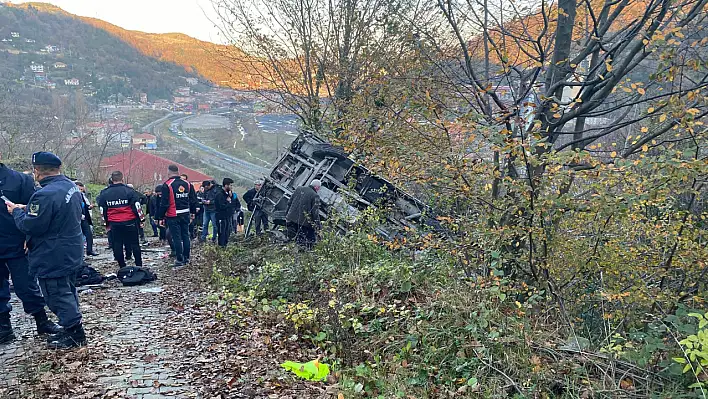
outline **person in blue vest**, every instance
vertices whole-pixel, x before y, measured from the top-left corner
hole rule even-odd
[[[78,296],[74,283],[76,271],[83,263],[83,242],[81,226],[82,200],[79,188],[65,176],[61,174],[61,160],[54,154],[47,152],[37,152],[32,155],[33,173],[41,188],[30,197],[26,206],[6,201],[7,210],[12,214],[17,229],[29,237],[27,243],[30,275],[37,278],[47,306],[58,318],[62,331],[48,338],[49,347],[57,349],[86,345],[86,336],[83,328]]]
[[[30,276],[28,260],[25,249],[25,235],[16,228],[14,220],[10,214],[3,211],[0,215],[0,344],[11,342],[15,337],[10,320],[10,312],[12,308],[9,302],[11,298],[10,291],[9,278],[12,278],[15,293],[21,301],[24,311],[34,316],[38,334],[56,334],[61,331],[60,327],[48,319],[45,309],[45,303],[35,279]],[[27,204],[35,191],[34,182],[30,176],[14,171],[0,162],[0,196],[12,203]]]

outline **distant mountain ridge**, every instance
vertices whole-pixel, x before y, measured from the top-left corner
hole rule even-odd
[[[10,5],[22,9],[32,9],[42,12],[66,15],[75,18],[107,32],[134,47],[143,54],[165,62],[170,62],[184,67],[187,72],[196,73],[215,84],[237,88],[251,88],[257,85],[256,79],[248,73],[248,65],[233,61],[243,55],[239,50],[232,46],[223,45],[202,41],[181,33],[156,34],[127,30],[102,20],[94,18],[77,16],[51,4],[31,2]]]
[[[84,21],[55,7],[44,4],[23,4],[18,6],[4,3],[0,10],[0,87],[19,87],[36,90],[45,89],[63,94],[81,91],[86,97],[94,97],[100,102],[116,102],[126,98],[140,99],[145,92],[150,100],[163,99],[171,100],[174,90],[187,84],[185,78],[194,78],[198,75],[187,71],[182,66],[145,55],[134,46],[113,34]]]

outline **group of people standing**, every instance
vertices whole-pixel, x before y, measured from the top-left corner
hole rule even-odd
[[[201,187],[197,193],[198,211],[198,216],[202,216],[202,229],[199,238],[199,242],[205,242],[208,236],[209,226],[211,223],[212,229],[212,242],[224,247],[227,245],[230,235],[238,230],[237,226],[242,225],[243,217],[240,201],[237,194],[233,190],[234,181],[229,178],[224,178],[221,186],[214,181],[203,181]],[[195,225],[195,237],[198,233]]]
[[[188,181],[183,180],[176,165],[169,165],[168,170],[169,178],[163,185],[156,187],[154,195],[147,196],[139,193],[131,186],[124,184],[124,177],[121,171],[112,172],[108,185],[96,198],[107,228],[114,257],[120,268],[126,267],[126,257],[134,257],[136,266],[143,267],[140,237],[144,235],[144,224],[148,215],[153,226],[155,235],[159,235],[160,239],[169,241],[176,260],[175,267],[183,266],[189,263],[191,250],[190,241],[190,225],[196,214],[196,197],[194,188]],[[147,205],[147,213],[143,211],[143,205]]]
[[[123,174],[119,171],[112,172],[108,186],[96,197],[108,230],[109,242],[119,267],[126,267],[126,259],[134,258],[136,266],[142,267],[142,260],[140,248],[140,237],[144,237],[144,223],[149,222],[153,232],[153,236],[170,245],[171,251],[170,256],[175,258],[175,266],[183,266],[190,262],[191,240],[198,238],[200,242],[205,242],[209,235],[210,225],[212,230],[211,241],[223,247],[227,246],[230,235],[243,229],[244,215],[239,197],[233,189],[234,180],[225,177],[220,185],[213,180],[204,180],[197,191],[188,180],[188,176],[180,173],[174,164],[168,168],[170,178],[163,184],[155,187],[153,192],[139,193],[130,186],[123,183]],[[259,235],[269,227],[266,214],[256,207],[254,199],[263,182],[257,181],[254,188],[248,191],[244,196],[248,206],[256,214],[256,230]],[[87,243],[87,255],[91,256],[92,250]]]
[[[13,170],[0,163],[0,193],[8,212],[0,212],[0,345],[15,339],[10,319],[10,278],[26,313],[35,317],[37,333],[47,335],[50,348],[69,348],[84,345],[86,340],[75,282],[76,273],[84,263],[84,241],[87,256],[94,256],[91,211],[93,206],[86,195],[85,186],[61,174],[61,160],[50,152],[37,152],[32,155],[34,182],[31,176]],[[225,178],[220,186],[214,181],[204,181],[197,192],[175,165],[169,165],[168,170],[169,179],[151,193],[141,194],[125,183],[122,171],[112,171],[109,184],[96,199],[108,231],[114,257],[120,267],[126,267],[126,258],[134,257],[136,266],[142,266],[140,237],[144,236],[143,225],[148,216],[155,235],[169,242],[175,258],[175,267],[190,264],[191,240],[198,236],[197,221],[202,220],[201,242],[206,241],[210,223],[213,231],[212,240],[222,246],[227,246],[230,235],[242,226],[244,218],[240,200],[233,190],[233,179]],[[286,220],[289,238],[308,248],[316,242],[316,230],[320,229],[318,192],[322,183],[314,179],[308,186],[297,188],[290,199]],[[269,220],[257,200],[264,181],[257,181],[243,198],[252,214],[257,234],[267,232]],[[58,317],[58,325],[48,319],[45,305]]]

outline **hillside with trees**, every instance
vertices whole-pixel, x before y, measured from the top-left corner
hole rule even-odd
[[[24,3],[12,6],[24,9],[68,16],[86,23],[108,33],[133,47],[146,56],[165,62],[182,66],[191,73],[197,74],[213,83],[234,88],[244,88],[257,87],[261,85],[260,80],[249,72],[251,65],[243,56],[242,52],[233,46],[221,45],[202,41],[180,33],[156,34],[127,30],[99,19],[75,16],[53,5],[44,3]]]
[[[136,48],[142,53],[157,59],[178,64],[216,84],[237,88],[243,88],[258,87],[258,81],[248,73],[249,64],[243,61],[241,52],[235,47],[216,44],[202,41],[180,33],[156,34],[126,30],[101,20],[90,18],[81,18],[86,22],[110,33]]]
[[[142,92],[147,93],[149,99],[170,99],[174,89],[185,84],[184,76],[197,77],[174,63],[159,60],[143,54],[132,46],[113,35],[55,7],[34,4],[0,7],[0,43],[0,79],[6,83],[46,87],[45,81],[56,83],[56,89],[82,90],[85,94],[102,102],[115,101],[122,97],[134,97]],[[32,64],[42,65],[44,73],[37,76],[29,69]],[[75,87],[66,87],[65,80],[75,78],[80,83]]]

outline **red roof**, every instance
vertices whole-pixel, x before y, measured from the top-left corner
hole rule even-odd
[[[180,174],[187,174],[190,182],[195,183],[213,179],[212,177],[167,159],[135,149],[107,158],[104,158],[101,163],[101,168],[105,171],[107,176],[112,171],[119,170],[124,173],[126,183],[130,183],[137,187],[144,186],[153,187],[165,181],[168,177],[168,166],[172,164],[178,166]]]
[[[156,136],[146,133],[142,133],[133,136],[133,139],[139,139],[152,140],[156,140]]]

